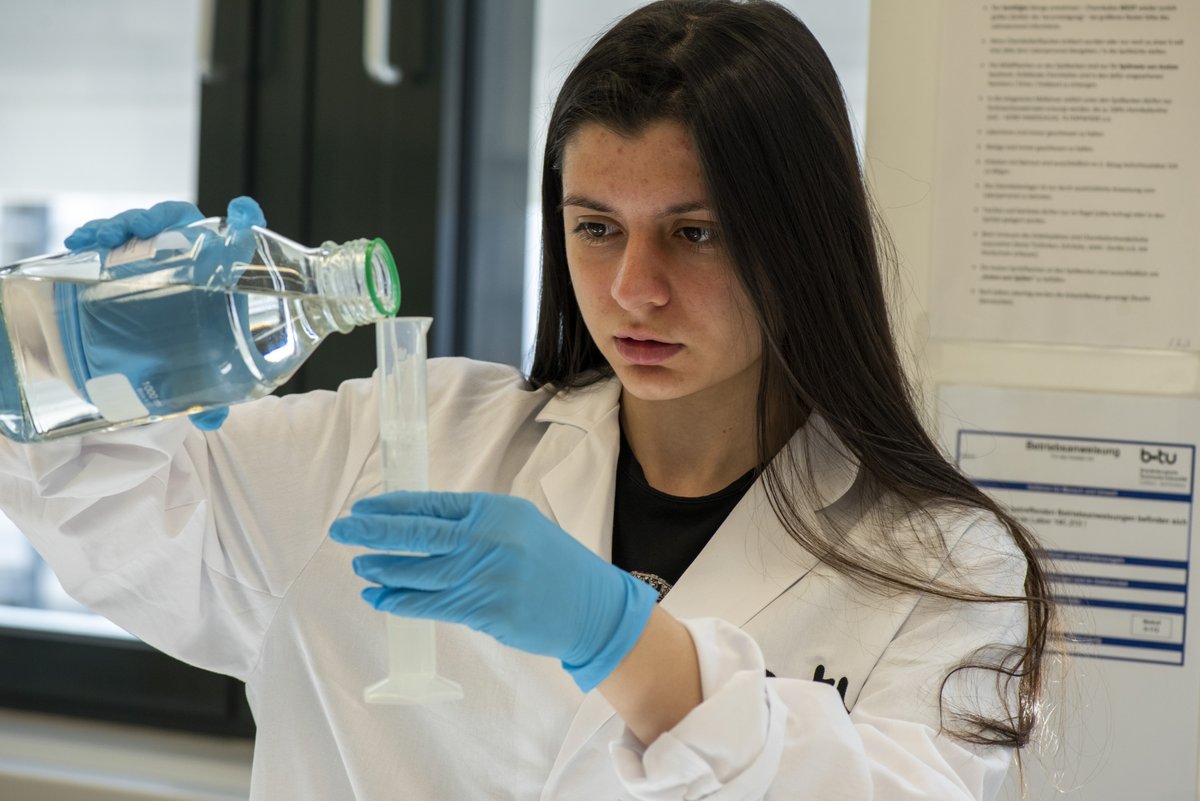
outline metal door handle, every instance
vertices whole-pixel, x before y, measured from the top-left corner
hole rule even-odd
[[[400,83],[403,75],[402,70],[389,62],[389,44],[391,0],[364,0],[363,55],[365,70],[372,80],[384,85],[395,85]]]

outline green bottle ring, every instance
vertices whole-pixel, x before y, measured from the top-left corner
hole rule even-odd
[[[380,238],[376,238],[367,244],[365,255],[365,267],[368,290],[374,306],[384,317],[393,317],[398,313],[401,303],[401,292],[398,272],[393,255],[384,241]],[[394,303],[390,308],[386,306],[378,294],[374,276],[373,263],[374,256],[377,248],[383,257],[386,264],[392,286],[395,287],[394,298]]]

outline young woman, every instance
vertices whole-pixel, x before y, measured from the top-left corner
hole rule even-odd
[[[820,47],[800,21],[770,2],[664,0],[634,12],[601,37],[566,80],[551,118],[543,175],[543,295],[532,374],[465,360],[434,360],[429,368],[432,493],[381,494],[376,383],[352,380],[339,389],[236,406],[220,429],[205,433],[181,421],[24,449],[6,443],[0,456],[2,503],[76,596],[151,643],[187,661],[244,679],[258,725],[252,796],[323,799],[664,799],[991,798],[1017,749],[1030,740],[1052,606],[1029,533],[946,462],[922,427],[890,333],[879,250],[838,82]],[[366,706],[360,693],[387,671],[383,629],[357,598],[396,614],[448,621],[438,636],[442,671],[464,685],[464,701],[424,707]],[[75,247],[147,235],[199,212],[174,204],[88,224],[68,242]]]

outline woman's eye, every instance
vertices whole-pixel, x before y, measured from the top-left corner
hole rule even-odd
[[[690,243],[696,245],[711,245],[717,240],[717,233],[714,228],[695,226],[687,226],[679,230],[680,235]]]
[[[588,240],[601,240],[611,233],[611,226],[605,223],[590,221],[581,221],[573,231],[582,238]]]

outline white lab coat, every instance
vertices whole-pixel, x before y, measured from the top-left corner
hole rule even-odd
[[[330,392],[266,399],[234,408],[222,430],[204,435],[183,420],[34,447],[0,444],[0,495],[4,510],[27,534],[73,595],[155,646],[193,664],[243,679],[259,728],[254,757],[252,799],[685,799],[962,799],[994,796],[1011,760],[1008,749],[970,747],[938,733],[938,689],[946,671],[981,645],[1022,642],[1025,611],[1016,604],[961,605],[934,598],[872,595],[817,564],[784,534],[756,482],[662,603],[689,627],[700,657],[704,702],[673,729],[643,749],[597,692],[582,695],[556,661],[515,651],[461,625],[438,626],[438,666],[464,687],[465,700],[426,707],[368,706],[361,693],[387,673],[384,617],[361,602],[349,562],[356,551],[328,540],[327,529],[357,499],[381,491],[376,384],[362,379]],[[585,545],[608,558],[619,435],[616,381],[573,392],[527,391],[512,368],[454,359],[429,363],[431,484],[434,489],[506,492],[527,497]],[[941,518],[965,579],[991,591],[1020,594],[1025,564],[992,517]],[[819,497],[831,510],[854,500],[855,465],[813,434],[823,429],[815,419],[791,443],[813,451]],[[951,698],[978,697],[986,710],[995,705],[995,677],[987,674],[955,683]],[[813,679],[819,665],[827,679],[845,679],[845,702],[833,686]]]

